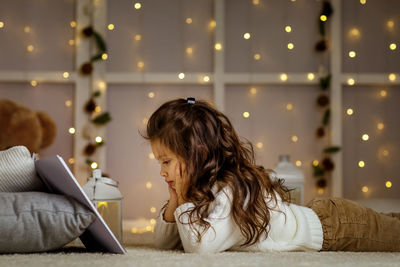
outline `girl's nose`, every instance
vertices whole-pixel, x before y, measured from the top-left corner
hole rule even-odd
[[[163,177],[167,177],[167,172],[166,172],[162,170],[160,170],[160,175]]]

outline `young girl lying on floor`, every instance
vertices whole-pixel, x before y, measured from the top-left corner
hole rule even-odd
[[[255,165],[254,154],[251,144],[242,142],[233,128],[228,118],[204,101],[197,101],[193,98],[170,100],[153,113],[147,124],[147,132],[145,138],[150,141],[153,153],[161,165],[161,175],[168,184],[170,199],[162,210],[154,229],[156,247],[165,249],[184,248],[185,252],[216,252],[228,250],[257,251],[393,251],[400,251],[400,214],[381,214],[350,201],[336,198],[315,200],[306,207],[290,204],[289,190],[283,185],[281,180],[271,179],[267,171],[262,167]]]

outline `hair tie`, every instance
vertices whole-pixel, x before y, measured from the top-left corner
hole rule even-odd
[[[191,97],[190,97],[188,98],[187,99],[187,103],[191,104],[195,104],[195,98]]]

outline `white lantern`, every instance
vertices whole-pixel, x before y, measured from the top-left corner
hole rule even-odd
[[[90,200],[94,205],[97,209],[99,213],[107,224],[110,229],[119,241],[122,242],[122,195],[118,188],[118,182],[110,178],[106,177],[102,177],[102,173],[100,169],[95,169],[93,172],[93,177],[89,178],[87,183],[83,187],[83,189],[87,195]]]
[[[290,155],[279,155],[279,162],[274,169],[276,174],[276,178],[283,179],[285,180],[284,185],[290,189],[294,189],[290,193],[291,195],[292,203],[299,205],[304,205],[304,184],[305,182],[304,175],[301,170],[290,162]]]

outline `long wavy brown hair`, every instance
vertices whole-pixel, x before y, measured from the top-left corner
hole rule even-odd
[[[200,242],[202,235],[211,225],[205,220],[208,216],[210,204],[215,200],[216,195],[212,192],[212,188],[216,185],[219,191],[228,186],[232,193],[232,202],[231,215],[245,238],[243,246],[255,244],[262,236],[266,238],[269,230],[270,212],[265,196],[269,194],[276,203],[278,194],[284,202],[290,202],[289,190],[284,186],[282,180],[270,178],[269,171],[255,164],[253,145],[247,141],[241,141],[228,118],[205,101],[197,101],[193,105],[184,99],[177,99],[165,103],[154,112],[148,121],[146,134],[144,138],[151,141],[157,140],[180,158],[186,166],[186,186],[183,197],[186,201],[194,203],[195,208],[187,211],[189,215],[189,223],[196,232]],[[198,224],[202,227],[194,228],[194,223]]]

